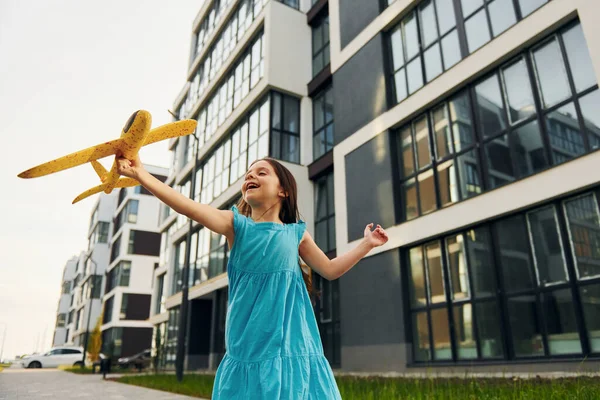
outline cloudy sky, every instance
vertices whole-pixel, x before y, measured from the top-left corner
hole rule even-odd
[[[178,0],[173,2],[120,0],[87,1],[75,0],[0,0],[0,133],[1,137],[0,208],[4,215],[0,221],[0,348],[5,325],[7,329],[3,358],[11,358],[18,354],[47,350],[51,344],[61,286],[62,270],[67,260],[87,248],[86,230],[96,197],[91,197],[75,205],[70,203],[77,194],[99,183],[92,167],[87,165],[32,180],[23,180],[16,177],[19,172],[49,160],[117,137],[130,114],[139,108],[152,112],[154,127],[168,122],[172,119],[167,112],[185,82],[190,46],[192,23],[204,0]],[[163,141],[140,151],[142,162],[166,167],[170,159],[166,145]],[[100,161],[108,168],[113,159],[106,158]]]

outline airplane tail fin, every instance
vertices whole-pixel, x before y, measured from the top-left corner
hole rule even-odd
[[[102,182],[104,182],[106,179],[108,173],[106,169],[98,161],[94,160],[91,163],[95,171]]]
[[[82,193],[73,200],[72,205],[90,196],[104,191],[107,186],[106,184],[102,184],[87,190]],[[121,178],[116,182],[115,188],[133,187],[141,184],[137,180],[130,178]]]

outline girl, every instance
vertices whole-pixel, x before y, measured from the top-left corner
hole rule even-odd
[[[341,399],[332,370],[324,355],[316,320],[299,262],[299,256],[317,273],[328,280],[337,279],[351,268],[372,249],[387,242],[387,234],[378,224],[374,231],[371,223],[364,229],[364,238],[356,248],[332,260],[321,251],[305,228],[305,223],[299,219],[296,182],[290,171],[278,162],[268,158],[256,161],[250,167],[241,188],[242,199],[230,210],[219,210],[207,205],[196,203],[164,184],[144,170],[138,156],[134,161],[118,157],[118,173],[135,179],[175,211],[192,219],[212,231],[225,236],[231,249],[227,269],[229,284],[229,295],[226,322],[226,353],[216,372],[212,399],[303,399]]]

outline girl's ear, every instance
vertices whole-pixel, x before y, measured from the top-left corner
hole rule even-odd
[[[283,191],[285,190],[280,190],[281,191],[277,194],[281,197],[284,198],[290,197],[289,196],[288,192]]]

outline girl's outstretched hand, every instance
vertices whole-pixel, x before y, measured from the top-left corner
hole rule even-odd
[[[144,169],[138,154],[134,160],[129,160],[123,157],[118,153],[116,158],[117,164],[117,172],[121,175],[131,178],[138,179],[139,173]]]
[[[364,237],[368,244],[369,244],[373,247],[377,247],[382,245],[386,243],[389,239],[384,229],[378,224],[375,229],[376,230],[371,230],[374,224],[372,223],[367,225],[364,232]]]

